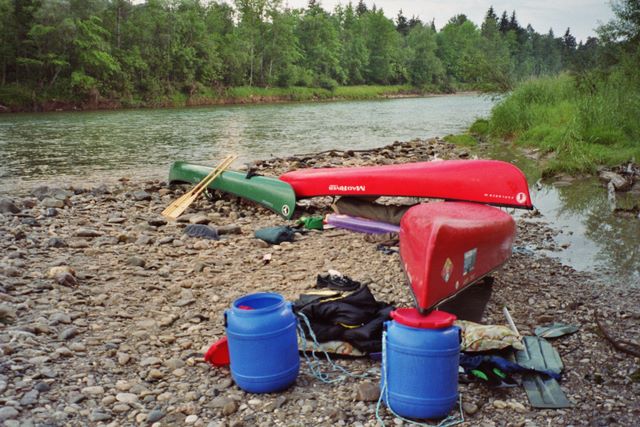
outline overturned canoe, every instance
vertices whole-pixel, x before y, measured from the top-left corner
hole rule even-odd
[[[449,160],[445,161],[423,162],[379,166],[305,169],[295,170],[281,175],[280,179],[291,184],[298,198],[328,195],[373,196],[400,196],[434,198],[463,201],[470,201],[502,206],[531,209],[532,205],[525,176],[517,167],[507,162],[492,160]]]
[[[400,252],[402,263],[418,307],[422,311],[429,310],[439,303],[453,296],[500,266],[510,258],[516,230],[515,223],[510,215],[497,208],[480,204],[461,202],[436,202],[414,206],[402,217],[400,233]]]
[[[225,171],[212,182],[208,187],[212,189],[228,193],[256,202],[288,219],[292,216],[295,209],[296,196],[291,186],[285,182],[273,177],[261,176],[253,176],[247,179],[245,173],[233,171]],[[169,180],[170,184],[179,182],[196,183],[201,181],[213,168],[179,161],[173,163],[170,169]]]

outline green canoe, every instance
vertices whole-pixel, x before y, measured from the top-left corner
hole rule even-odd
[[[256,176],[247,179],[245,173],[233,171],[225,171],[212,182],[208,187],[217,190],[235,195],[256,202],[288,219],[292,217],[295,207],[296,197],[291,185],[274,177]],[[172,164],[169,174],[169,183],[185,182],[194,184],[199,182],[212,171],[210,167],[178,161]]]

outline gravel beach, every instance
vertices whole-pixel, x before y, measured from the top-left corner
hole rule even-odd
[[[203,361],[203,352],[224,334],[223,312],[235,298],[256,291],[278,292],[290,300],[314,287],[317,274],[332,268],[368,285],[377,299],[408,307],[413,303],[397,254],[385,255],[360,234],[337,229],[299,234],[294,242],[271,246],[252,237],[255,230],[266,226],[292,224],[254,204],[221,194],[213,202],[202,197],[176,222],[167,221],[158,214],[188,187],[169,188],[166,182],[123,179],[103,184],[22,189],[0,197],[0,423],[9,426],[65,425],[322,426],[379,426],[375,413],[380,364],[367,358],[338,361],[352,372],[370,376],[365,379],[348,378],[338,384],[324,384],[313,377],[303,363],[296,384],[285,392],[261,395],[245,393],[233,384],[228,369],[215,368]],[[538,253],[542,249],[562,251],[553,241],[554,231],[535,210],[517,215],[518,232],[514,256],[493,275],[495,281],[484,323],[506,324],[501,308],[507,306],[522,334],[532,334],[535,326],[556,321],[578,325],[579,332],[551,341],[565,364],[562,387],[574,407],[561,410],[533,410],[522,387],[493,390],[478,383],[460,384],[466,426],[634,426],[640,419],[640,359],[614,349],[596,324],[596,313],[609,335],[636,345],[640,342],[640,291],[610,286],[606,281],[578,272]],[[257,162],[258,172],[272,176],[294,168],[336,165],[374,165],[426,160],[470,157],[462,148],[437,140],[404,142],[364,152],[331,152]],[[220,229],[221,240],[215,241],[187,237],[182,230],[189,223],[203,223]],[[329,197],[304,201],[296,215],[329,213]],[[386,426],[406,425],[383,408],[381,413]]]

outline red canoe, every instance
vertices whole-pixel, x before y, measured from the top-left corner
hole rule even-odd
[[[514,220],[510,215],[497,208],[480,204],[461,202],[435,202],[418,205],[408,210],[401,220],[400,241],[400,253],[403,265],[419,310],[424,311],[451,297],[500,266],[510,257],[516,229]]]
[[[419,197],[478,202],[501,206],[532,209],[532,205],[525,176],[517,167],[509,163],[495,160],[450,160],[446,161],[422,162],[392,165],[359,167],[301,169],[285,173],[279,178],[292,186],[297,197],[302,198],[329,195],[375,196],[398,196]]]

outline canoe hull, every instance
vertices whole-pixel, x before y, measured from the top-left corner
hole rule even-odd
[[[434,198],[449,200],[470,201],[502,206],[532,209],[532,204],[525,175],[517,167],[507,162],[492,160],[448,160],[433,162],[420,162],[392,165],[338,168],[301,169],[282,174],[280,179],[291,184],[298,198],[332,195],[371,196],[400,196]]]
[[[479,204],[460,202],[437,202],[418,205],[410,209],[402,218],[400,234],[400,253],[404,269],[419,309],[425,311],[450,298],[500,266],[511,256],[516,229],[515,222],[510,215],[497,208]]]
[[[246,173],[226,170],[207,187],[213,189],[228,193],[256,202],[288,219],[294,214],[296,197],[291,185],[276,178],[263,176],[256,176],[246,179]],[[213,169],[210,167],[180,162],[174,162],[170,168],[169,183],[185,182],[194,184],[201,181]]]

